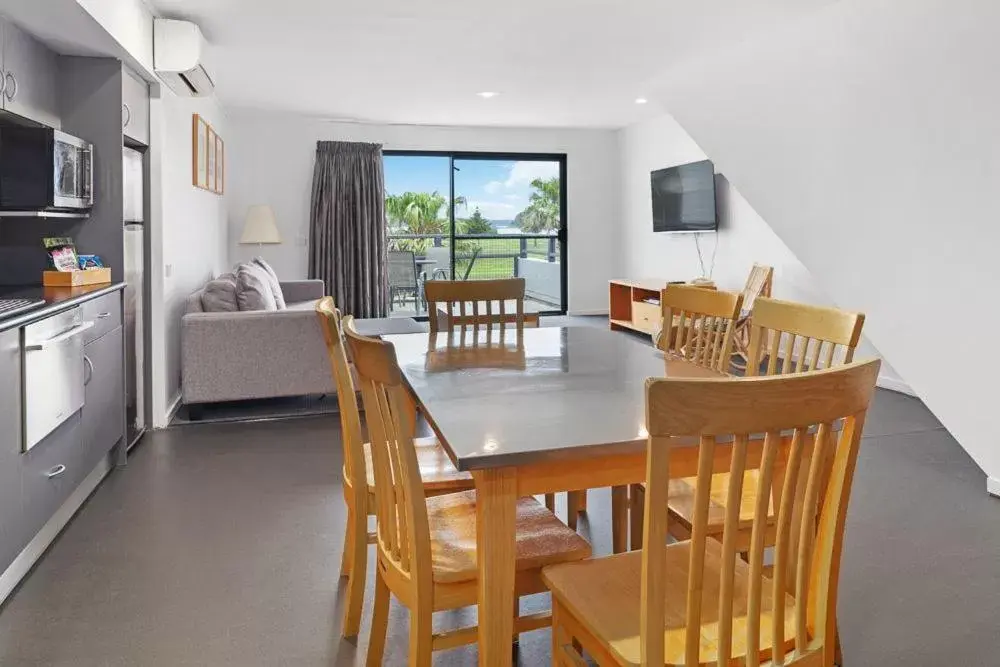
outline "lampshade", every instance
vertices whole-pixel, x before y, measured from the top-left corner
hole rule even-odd
[[[282,241],[277,227],[273,210],[269,205],[253,205],[249,207],[246,217],[244,229],[239,244],[280,244]]]

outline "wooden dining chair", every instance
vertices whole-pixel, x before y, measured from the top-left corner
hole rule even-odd
[[[443,329],[449,331],[470,329],[474,331],[481,328],[491,331],[513,325],[519,330],[523,330],[525,323],[524,309],[525,281],[522,277],[496,280],[464,280],[460,281],[442,280],[427,281],[424,286],[429,318],[431,335]],[[514,311],[510,312],[509,302],[513,302]]]
[[[326,297],[317,304],[316,309],[324,335],[338,396],[344,462],[343,471],[343,486],[347,517],[340,573],[348,578],[342,633],[346,637],[356,636],[359,631],[362,614],[367,562],[368,545],[374,541],[374,535],[368,532],[368,517],[375,514],[375,492],[371,445],[364,441],[356,392],[345,345],[344,329],[353,327],[353,317],[342,318],[331,297]],[[436,438],[420,438],[414,442],[422,482],[426,495],[436,495],[474,488],[471,475],[457,471]]]
[[[421,477],[412,435],[414,426],[393,344],[361,336],[347,329],[347,338],[358,375],[371,437],[375,479],[375,492],[377,561],[374,609],[367,661],[369,667],[381,666],[387,630],[390,592],[410,611],[409,666],[430,667],[432,652],[477,642],[477,627],[468,627],[434,634],[432,624],[433,613],[477,604],[478,595],[476,495],[474,491],[427,497]],[[515,553],[511,554],[516,571],[516,595],[521,596],[545,591],[539,572],[546,565],[588,558],[591,546],[530,496],[517,502]],[[518,634],[550,625],[551,619],[549,612],[522,616],[515,610],[514,632]]]
[[[659,348],[670,354],[681,356],[696,364],[722,372],[728,371],[732,349],[732,340],[735,323],[740,313],[743,297],[739,294],[684,285],[670,284],[662,292],[661,299],[664,321],[673,324],[665,329]]]
[[[576,563],[546,567],[542,576],[552,592],[553,614],[552,647],[555,665],[585,665],[574,641],[601,665],[723,665],[825,667],[833,664],[837,598],[845,521],[865,418],[881,362],[875,360],[805,374],[713,380],[649,379],[646,386],[647,448],[646,538],[642,550]],[[699,490],[691,539],[668,544],[670,514],[668,510],[671,449],[684,446],[683,439],[697,441],[698,465]],[[765,501],[772,486],[781,488],[773,569],[764,565],[765,534],[769,531],[767,502],[757,502],[752,515],[749,563],[738,557],[738,535],[743,529],[736,503],[742,493],[742,472],[750,465],[760,468]],[[730,501],[721,541],[708,533],[710,481],[717,457],[728,459],[732,474],[727,494]],[[786,453],[781,443],[786,432],[793,434]],[[777,474],[777,462],[784,461],[784,474]]]
[[[748,354],[750,339],[750,314],[758,297],[772,297],[774,267],[754,263],[742,292],[743,298],[743,303],[741,315],[737,322],[734,334],[734,345],[736,358],[733,363],[738,370],[744,370]]]
[[[678,356],[698,365],[720,373],[728,372],[732,354],[732,341],[736,321],[740,314],[743,298],[741,294],[712,290],[686,285],[668,284],[660,296],[664,321],[673,325],[665,328],[659,346],[666,354]],[[612,488],[612,540],[616,551],[624,550],[626,525],[630,527],[632,549],[641,544],[643,525],[643,484],[632,484],[627,490],[622,487]]]

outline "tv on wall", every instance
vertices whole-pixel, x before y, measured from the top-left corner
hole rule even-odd
[[[706,160],[655,171],[651,173],[652,203],[654,232],[692,233],[717,231],[717,225],[714,164],[710,161]]]

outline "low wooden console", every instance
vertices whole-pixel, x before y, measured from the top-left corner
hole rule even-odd
[[[630,330],[651,334],[658,326],[662,315],[661,304],[662,291],[667,284],[667,280],[647,279],[638,280],[610,280],[609,288],[610,329],[615,330]]]

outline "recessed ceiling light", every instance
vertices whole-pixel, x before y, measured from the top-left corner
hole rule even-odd
[[[493,91],[483,91],[476,94],[481,97],[485,99],[489,99],[495,97],[500,93]]]
[[[646,98],[640,97],[635,99],[635,104],[641,105],[646,104],[647,104],[648,100]]]

